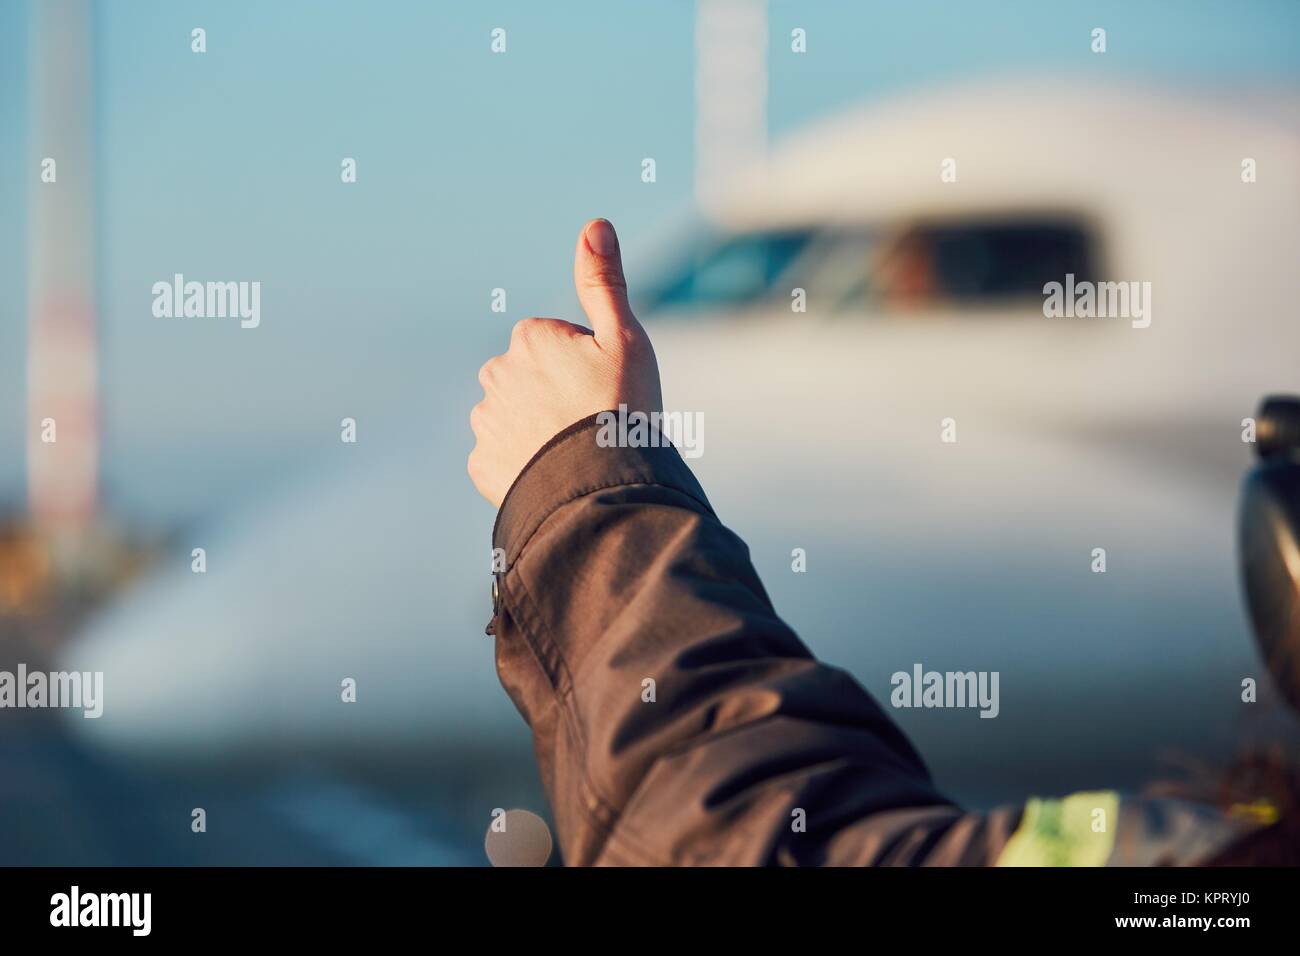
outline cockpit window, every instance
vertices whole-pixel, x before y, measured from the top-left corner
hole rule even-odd
[[[1087,231],[1078,223],[1050,221],[975,222],[915,225],[902,228],[879,248],[872,267],[859,290],[862,298],[886,305],[912,306],[945,301],[972,304],[987,300],[1041,298],[1044,284],[1073,273],[1078,279],[1093,278],[1094,262],[1093,242]]]
[[[775,284],[805,248],[814,234],[810,229],[733,234],[697,249],[651,297],[651,306],[668,308],[741,307],[757,303],[771,295]]]
[[[807,228],[735,233],[703,243],[649,296],[649,307],[676,310],[696,309],[742,311],[778,301],[788,303],[795,288],[804,288],[809,311],[890,313],[944,306],[961,308],[1041,299],[1043,286],[1072,272],[1078,281],[1095,278],[1097,254],[1095,237],[1084,221],[1066,216],[1028,215],[987,219],[891,223],[879,226]]]

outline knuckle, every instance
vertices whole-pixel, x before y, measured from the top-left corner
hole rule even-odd
[[[512,343],[516,342],[525,344],[535,339],[543,330],[546,324],[546,320],[535,317],[530,317],[521,320],[516,323],[512,331]]]

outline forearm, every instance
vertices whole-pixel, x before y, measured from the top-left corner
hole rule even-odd
[[[499,577],[500,609],[495,622],[498,668],[503,683],[535,733],[537,753],[565,857],[571,863],[915,862],[908,845],[930,850],[961,814],[936,792],[916,752],[868,694],[849,675],[820,663],[776,615],[739,538],[719,522],[690,472],[672,448],[599,448],[591,420],[554,441],[519,478],[502,508],[493,542],[506,551],[507,571]]]

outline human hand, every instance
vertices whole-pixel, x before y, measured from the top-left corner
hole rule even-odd
[[[629,411],[658,412],[663,408],[656,358],[646,332],[630,310],[616,232],[606,219],[589,221],[578,237],[573,274],[579,299],[591,329],[559,319],[525,318],[514,326],[508,351],[485,362],[478,375],[486,397],[471,411],[470,422],[477,442],[468,459],[468,473],[479,492],[498,508],[515,479],[536,452],[555,434],[592,414],[626,405]]]

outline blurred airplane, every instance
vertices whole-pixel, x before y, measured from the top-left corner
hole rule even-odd
[[[819,655],[851,672],[884,701],[892,672],[925,667],[1001,672],[1001,715],[986,721],[967,711],[895,711],[944,787],[973,805],[1091,786],[1133,786],[1150,776],[1163,752],[1212,761],[1231,753],[1252,729],[1240,682],[1253,676],[1272,699],[1239,603],[1233,537],[1237,484],[1249,461],[1242,423],[1265,393],[1297,390],[1300,138],[1293,95],[1243,99],[1030,78],[911,96],[853,111],[794,136],[760,168],[738,178],[719,220],[675,234],[652,283],[634,263],[628,272],[659,355],[668,409],[702,413],[707,426],[704,457],[692,462],[720,516],[746,540],[779,611]],[[63,652],[63,667],[105,671],[105,718],[70,728],[117,753],[192,762],[306,753],[325,760],[377,755],[435,766],[453,783],[471,766],[491,766],[503,792],[532,785],[527,732],[496,681],[488,637],[489,531],[464,471],[470,393],[435,414],[438,443],[328,475],[187,535],[177,560],[104,611]],[[1044,285],[1072,274],[1080,281],[1150,282],[1149,328],[1122,318],[1045,318]],[[207,548],[207,573],[189,572],[189,543]],[[357,680],[357,704],[340,702],[343,679]],[[792,549],[806,550],[807,573],[792,572]],[[957,441],[940,440],[950,418]],[[1247,159],[1258,181],[1242,181]]]

